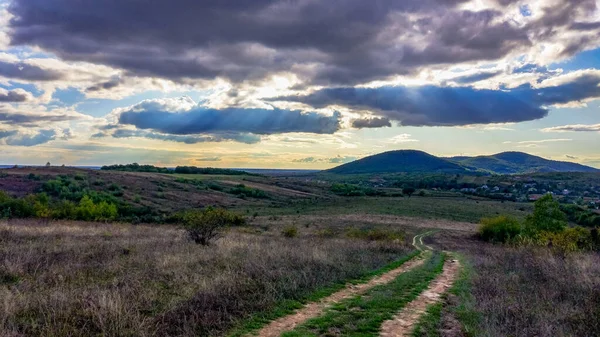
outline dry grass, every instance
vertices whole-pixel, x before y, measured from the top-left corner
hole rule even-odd
[[[471,236],[458,232],[439,232],[435,238],[435,244],[445,249],[462,252],[474,268],[471,290],[475,300],[475,309],[481,313],[481,330],[483,336],[600,336],[600,253],[577,253],[565,256],[544,248],[516,248],[480,242]]]
[[[85,336],[96,335],[113,336],[220,335],[237,322],[254,312],[267,310],[283,299],[294,299],[308,294],[318,288],[363,275],[396,259],[409,250],[403,245],[340,239],[321,239],[303,236],[297,238],[230,232],[213,246],[203,247],[189,242],[182,230],[167,226],[141,226],[66,222],[46,224],[23,220],[0,224],[0,336]]]

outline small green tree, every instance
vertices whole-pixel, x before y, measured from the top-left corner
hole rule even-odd
[[[531,235],[537,232],[543,231],[552,232],[559,232],[564,230],[567,226],[567,216],[560,208],[559,203],[553,199],[552,195],[548,194],[535,201],[533,214],[528,215],[525,221],[525,230],[526,234]]]
[[[96,208],[94,203],[92,199],[87,195],[86,195],[84,196],[83,196],[79,203],[77,207],[76,212],[77,219],[89,221],[94,220],[95,215],[96,211],[95,208]]]
[[[224,209],[210,207],[203,210],[193,210],[185,212],[182,216],[183,225],[191,239],[197,244],[208,245],[220,236],[224,228],[228,226],[240,225],[244,223],[244,219],[240,216]]]
[[[402,193],[409,196],[409,198],[415,193],[416,189],[412,187],[405,187],[404,189],[403,187]]]

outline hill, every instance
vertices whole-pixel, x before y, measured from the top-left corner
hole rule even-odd
[[[499,174],[518,174],[548,172],[600,172],[600,170],[587,166],[570,162],[557,161],[545,159],[540,157],[521,152],[504,152],[498,154],[487,156],[467,157],[466,156],[447,158],[454,162],[470,169],[477,169]]]
[[[326,171],[326,172],[338,174],[362,174],[383,173],[406,172],[438,172],[451,173],[466,172],[465,168],[458,164],[445,159],[439,158],[422,151],[412,150],[400,150],[398,151],[391,151],[363,158],[334,168]]]

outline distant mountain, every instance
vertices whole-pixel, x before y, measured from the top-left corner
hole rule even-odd
[[[493,155],[472,157],[462,156],[447,158],[440,158],[419,150],[401,150],[381,153],[367,157],[336,167],[325,172],[340,174],[369,174],[406,172],[411,173],[454,173],[483,172],[499,174],[518,174],[548,172],[600,172],[600,170],[587,166],[575,163],[550,160],[520,152],[505,152]]]
[[[363,158],[334,168],[325,172],[340,174],[361,174],[384,173],[407,172],[438,172],[455,173],[467,171],[462,166],[458,164],[445,159],[439,158],[424,152],[415,150],[401,150],[387,152]]]
[[[546,172],[600,172],[600,170],[587,166],[570,162],[557,161],[545,159],[540,157],[521,152],[504,152],[498,154],[486,156],[466,157],[462,156],[449,158],[448,159],[469,169],[477,169],[499,174],[516,174]]]

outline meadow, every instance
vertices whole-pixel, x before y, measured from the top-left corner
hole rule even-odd
[[[411,336],[600,336],[600,255],[593,251],[560,251],[551,247],[483,242],[477,235],[480,219],[502,215],[522,222],[534,209],[533,204],[488,199],[454,193],[429,190],[401,198],[402,189],[386,188],[376,195],[343,196],[330,186],[334,183],[300,177],[102,172],[54,168],[6,170],[0,177],[0,187],[6,194],[2,203],[4,219],[0,220],[0,336],[248,336],[325,298],[335,298],[334,302],[306,320],[292,324],[281,336],[379,336],[381,329],[431,285],[436,283],[452,260],[461,262],[451,287],[440,292],[441,300],[432,305],[410,325]],[[206,245],[193,243],[182,225],[187,211],[204,209],[209,206],[224,207],[245,220],[221,231],[219,237]],[[76,199],[85,197],[117,207],[118,217],[93,222],[53,217],[62,197],[72,201],[76,217],[85,205]],[[371,288],[360,286],[394,271],[395,275]],[[27,219],[19,219],[11,207],[18,205],[31,214]],[[132,209],[155,210],[148,218],[128,214]]]

